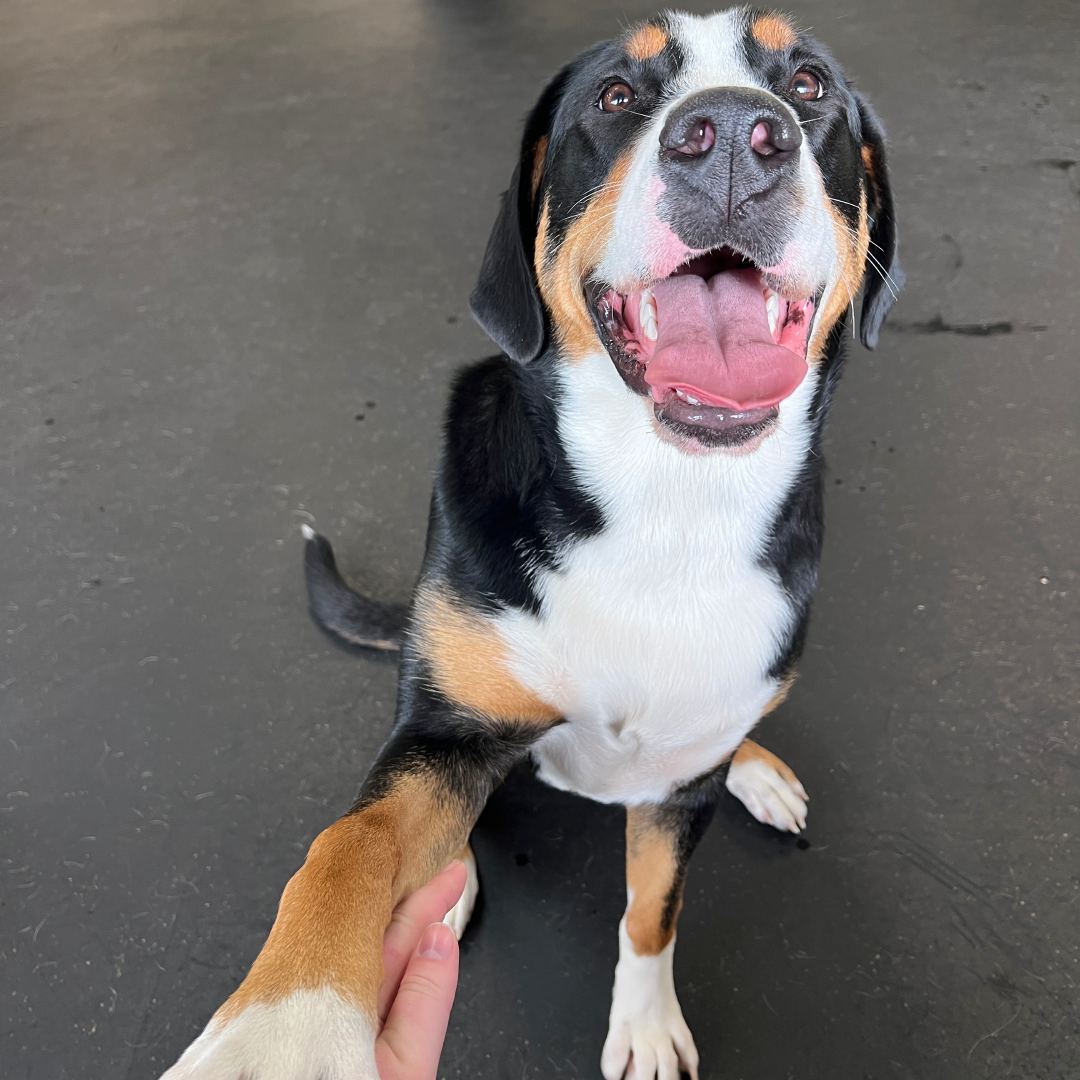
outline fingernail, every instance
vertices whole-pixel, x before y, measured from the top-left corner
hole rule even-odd
[[[423,958],[441,961],[447,959],[451,949],[452,931],[442,923],[432,923],[424,931],[417,950],[418,955]]]

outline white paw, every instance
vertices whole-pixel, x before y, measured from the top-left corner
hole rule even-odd
[[[681,1070],[697,1080],[699,1055],[675,994],[672,971],[674,940],[656,956],[637,956],[626,934],[625,919],[620,926],[620,958],[616,970],[608,1033],[602,1053],[601,1072],[606,1080],[679,1080]]]
[[[467,846],[461,858],[467,869],[467,879],[462,896],[444,918],[444,923],[452,929],[459,941],[462,937],[474,910],[479,891],[479,883],[477,863],[471,847]]]
[[[772,826],[781,831],[799,833],[806,827],[808,794],[790,769],[767,751],[746,756],[737,754],[730,767],[726,782],[727,789],[740,800],[758,821]]]
[[[659,1021],[654,1018],[640,1018],[639,1022],[622,1024],[619,1028],[610,1028],[604,1047],[601,1063],[602,1076],[607,1080],[678,1080],[684,1071],[697,1080],[699,1056],[692,1036],[681,1014],[681,1010],[677,1010],[677,1015]]]
[[[379,1080],[374,1055],[374,1027],[365,1014],[329,989],[297,991],[273,1004],[253,1004],[226,1020],[214,1018],[161,1080]]]

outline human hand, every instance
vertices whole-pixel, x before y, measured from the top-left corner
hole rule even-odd
[[[378,1008],[381,1030],[376,1042],[376,1060],[381,1080],[435,1080],[457,984],[459,963],[458,945],[453,932],[440,921],[461,896],[466,882],[466,868],[462,862],[454,862],[426,885],[404,900],[395,911],[383,943],[384,976],[379,993]]]

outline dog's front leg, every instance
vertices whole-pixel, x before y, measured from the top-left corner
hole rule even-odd
[[[435,874],[463,848],[471,828],[490,793],[541,730],[535,725],[490,722],[462,709],[437,692],[419,684],[407,692],[406,715],[383,750],[353,809],[316,837],[304,863],[286,886],[269,937],[246,978],[165,1077],[177,1080],[378,1080],[374,1049],[378,1028],[377,1001],[382,972],[382,940],[396,904]]]
[[[774,754],[747,737],[740,745],[731,760],[726,783],[727,789],[741,801],[758,821],[785,832],[799,833],[806,828],[808,794],[791,768]]]
[[[689,858],[712,817],[723,783],[718,773],[713,773],[673,793],[663,804],[634,806],[627,809],[627,908],[619,927],[619,960],[616,968],[608,1035],[603,1050],[601,1067],[605,1080],[621,1080],[632,1060],[634,1080],[678,1080],[680,1068],[697,1080],[698,1053],[675,993],[673,974],[675,927],[682,905],[683,890]]]

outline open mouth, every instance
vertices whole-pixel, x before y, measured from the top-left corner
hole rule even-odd
[[[760,268],[730,248],[720,248],[695,257],[649,287],[624,294],[603,285],[589,285],[585,293],[602,341],[630,389],[651,396],[657,421],[679,434],[710,446],[739,447],[770,431],[778,416],[780,403],[795,391],[807,373],[807,349],[814,308],[814,298],[790,298],[773,290]]]

